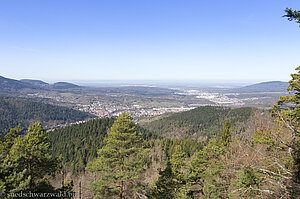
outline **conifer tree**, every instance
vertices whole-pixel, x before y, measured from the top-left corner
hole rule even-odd
[[[175,193],[178,186],[178,182],[176,181],[175,180],[175,176],[172,170],[172,167],[170,162],[168,160],[166,168],[162,171],[159,171],[159,177],[157,181],[156,181],[151,193],[150,193],[149,197],[155,199],[171,199],[175,198]]]
[[[285,126],[292,131],[292,139],[287,142],[282,143],[287,146],[291,149],[293,155],[295,166],[295,179],[299,184],[300,180],[300,130],[299,132],[300,124],[300,67],[296,67],[297,73],[291,75],[293,79],[289,81],[290,85],[289,85],[288,89],[292,95],[282,96],[278,99],[277,104],[273,106],[272,116],[275,117],[277,122]]]
[[[293,10],[289,8],[287,8],[285,9],[286,15],[282,16],[284,17],[288,17],[288,20],[291,21],[295,20],[297,22],[295,23],[300,23],[300,10],[296,11],[298,10]]]
[[[49,144],[47,138],[48,135],[39,122],[30,126],[25,135],[20,136],[22,129],[18,126],[9,131],[1,138],[0,143],[0,192],[11,193],[19,191],[32,190],[36,191],[41,189],[40,185],[41,180],[46,174],[50,174],[56,170],[57,161],[50,155]]]
[[[204,148],[200,151],[196,153],[191,161],[190,166],[188,173],[188,179],[191,184],[198,185],[192,191],[193,195],[202,198],[222,198],[221,176],[223,171],[223,165],[220,159],[224,152],[224,145],[220,143],[220,141],[213,137]]]
[[[292,79],[289,82],[290,85],[288,86],[287,90],[290,91],[290,95],[282,96],[278,99],[277,104],[272,107],[273,111],[272,116],[276,118],[277,122],[285,126],[292,131],[292,140],[288,143],[283,143],[292,149],[295,166],[296,166],[295,171],[295,178],[298,183],[300,182],[300,129],[299,131],[300,125],[300,66],[296,68],[297,73],[291,75]],[[291,21],[295,20],[297,24],[300,23],[300,11],[294,10],[288,8],[285,10],[286,14],[282,17],[288,17],[288,20]]]
[[[6,134],[1,136],[0,143],[1,143],[0,148],[1,156],[2,154],[3,158],[8,155],[9,152],[14,143],[14,140],[19,136],[23,129],[22,129],[19,124],[17,127],[13,128],[10,129]]]
[[[224,146],[228,146],[231,141],[231,125],[230,120],[226,120],[224,123],[223,128],[223,132],[222,130],[220,134],[221,136],[221,140]]]
[[[238,173],[238,178],[235,182],[236,186],[240,189],[238,189],[242,196],[256,196],[259,194],[258,189],[260,187],[261,181],[257,172],[255,172],[255,170],[249,167],[245,167],[242,171]]]
[[[24,168],[17,170],[16,169],[14,164],[9,157],[9,154],[12,147],[16,138],[20,135],[22,129],[20,125],[16,127],[9,130],[6,134],[1,136],[0,143],[0,192],[4,193],[8,193],[16,191],[19,191],[26,188],[28,186],[29,182],[29,178],[25,176],[26,172],[26,169]]]
[[[26,169],[25,175],[29,180],[29,184],[28,186],[29,190],[34,189],[40,179],[41,179],[47,174],[52,174],[57,168],[57,163],[56,159],[51,156],[49,148],[49,143],[47,139],[48,134],[43,128],[40,122],[38,122],[30,125],[25,136],[19,136],[14,140],[14,144],[11,148],[9,155],[9,159],[14,163],[15,169],[22,171]]]
[[[176,181],[177,185],[177,187],[174,187],[176,191],[175,192],[175,198],[188,198],[188,194],[190,193],[189,184],[186,179],[185,172],[187,164],[186,163],[186,154],[183,150],[181,146],[182,145],[175,145],[173,153],[172,152],[170,160],[173,176],[174,174],[174,180]]]
[[[95,172],[99,172],[100,178],[91,184],[91,190],[95,192],[97,197],[101,198],[104,197],[112,197],[118,195],[119,199],[124,199],[126,195],[130,192],[128,187],[134,187],[134,183],[138,178],[143,170],[143,167],[145,163],[145,156],[148,150],[144,148],[142,137],[136,132],[136,126],[129,114],[123,112],[114,123],[111,128],[106,139],[104,141],[105,145],[98,151],[98,158],[93,162],[88,165],[88,170]]]
[[[181,146],[180,145],[176,145],[170,159],[170,162],[172,166],[172,170],[175,174],[180,175],[181,171],[181,170],[185,165],[185,157],[186,155],[183,150]]]

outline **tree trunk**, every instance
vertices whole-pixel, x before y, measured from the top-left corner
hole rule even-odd
[[[82,192],[81,191],[82,187],[81,189],[81,180],[80,178],[79,185],[79,199],[81,199]]]
[[[64,181],[65,175],[65,171],[66,170],[62,169],[62,187],[63,189],[65,184]]]
[[[30,177],[29,185],[29,189],[31,190],[33,185],[32,173],[31,162],[32,156],[31,156],[28,161],[28,174]]]
[[[123,181],[120,181],[120,192],[119,193],[120,199],[123,199]]]

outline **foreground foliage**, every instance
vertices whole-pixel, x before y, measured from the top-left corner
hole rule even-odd
[[[47,179],[44,179],[44,176],[53,174],[58,168],[58,160],[51,156],[49,143],[47,139],[48,134],[43,128],[40,122],[30,125],[25,135],[21,135],[22,128],[18,127],[14,128],[1,137],[0,142],[1,142],[0,149],[0,192],[5,193],[12,193],[22,191],[40,191],[43,189],[44,185],[48,183]]]

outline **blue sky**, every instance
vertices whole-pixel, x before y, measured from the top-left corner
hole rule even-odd
[[[255,82],[259,81],[280,80],[286,81],[290,79],[290,75],[300,63],[300,29],[297,24],[281,17],[286,7],[300,10],[300,0],[294,0],[120,0],[0,0],[0,75],[11,78],[20,79],[25,78],[40,79],[45,81],[78,80],[186,80]]]

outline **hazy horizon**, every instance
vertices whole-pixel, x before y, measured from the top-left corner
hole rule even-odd
[[[123,79],[117,80],[61,80],[55,80],[49,81],[41,79],[23,78],[14,80],[37,80],[45,82],[51,84],[59,82],[66,82],[75,84],[80,86],[95,87],[112,87],[133,86],[162,87],[166,87],[170,88],[178,86],[179,87],[197,87],[202,88],[213,87],[217,87],[221,88],[222,87],[227,88],[240,87],[265,82],[276,81],[280,80],[258,81],[260,80],[254,81],[256,80],[248,81],[225,80],[127,80]],[[3,76],[6,78],[13,79],[13,78]]]

